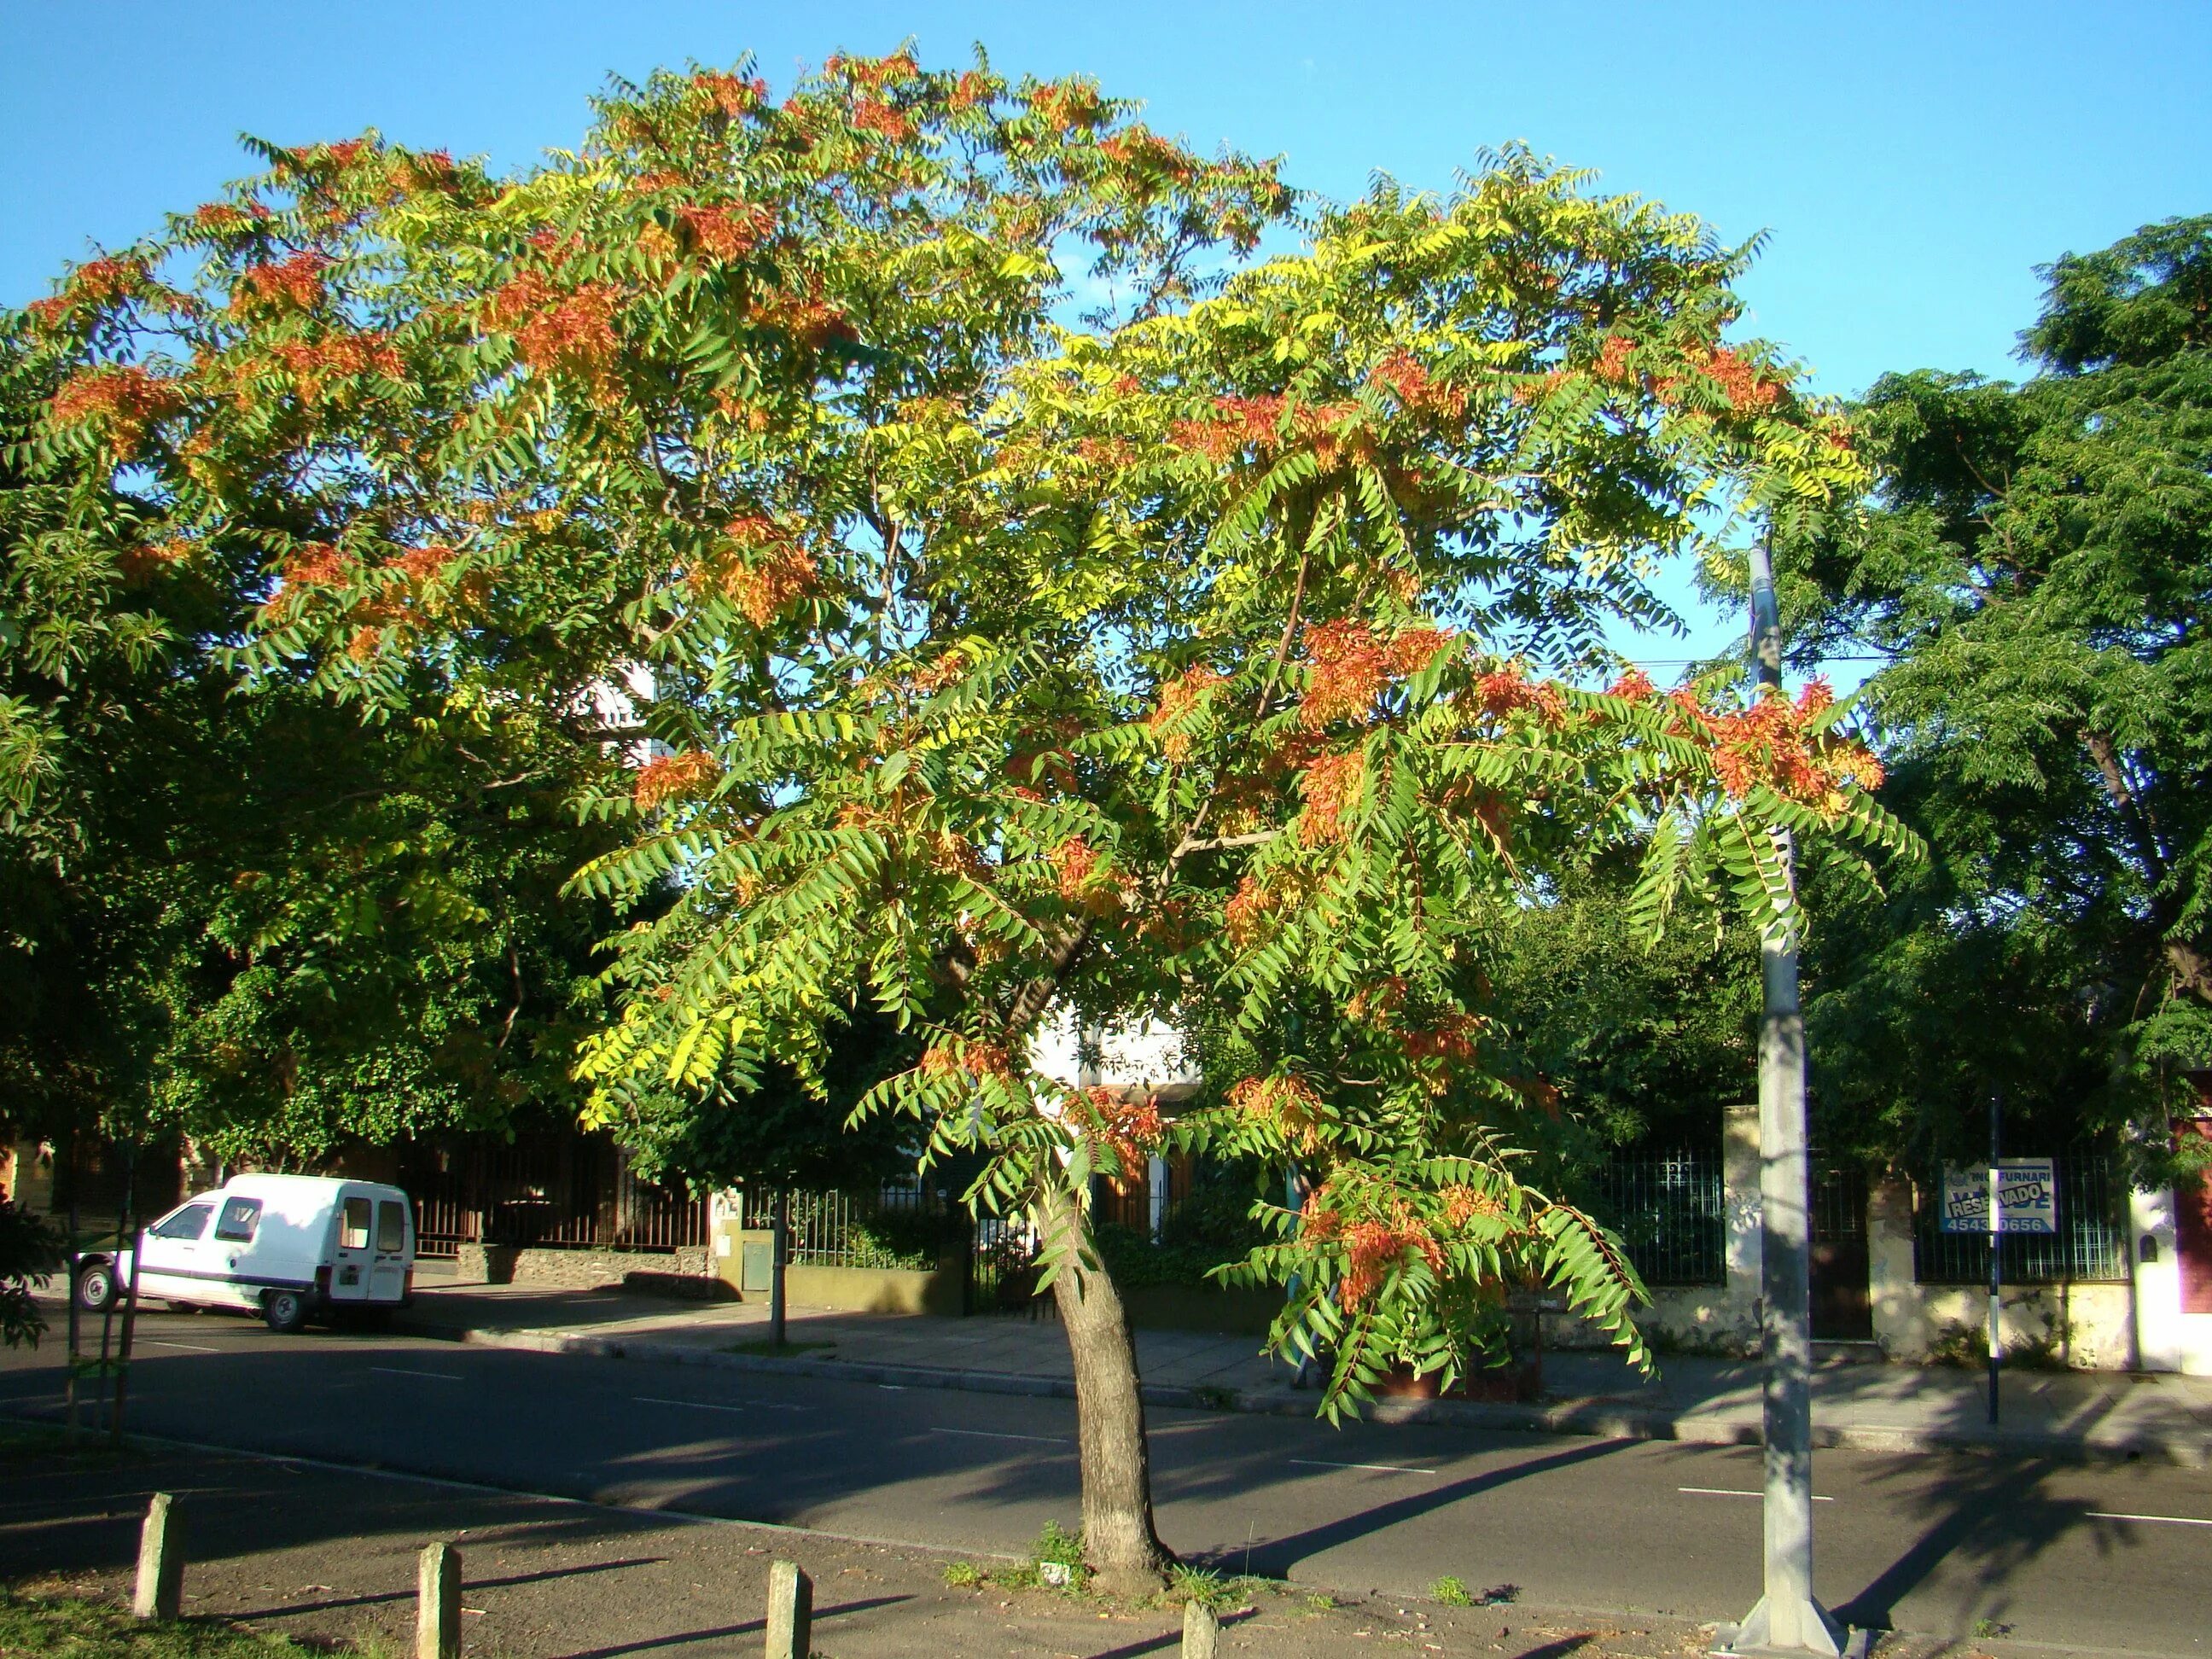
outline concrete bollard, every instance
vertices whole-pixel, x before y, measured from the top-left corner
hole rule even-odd
[[[1181,1651],[1183,1659],[1216,1659],[1219,1625],[1217,1616],[1206,1604],[1194,1600],[1186,1603]]]
[[[811,1652],[811,1580],[793,1562],[773,1561],[769,1576],[764,1651],[767,1659],[807,1659]]]
[[[418,1579],[416,1659],[458,1659],[461,1650],[460,1630],[462,1565],[460,1553],[449,1543],[439,1542],[425,1546],[418,1559]]]
[[[140,1620],[174,1620],[179,1614],[185,1555],[183,1518],[175,1508],[173,1495],[165,1492],[154,1494],[142,1527],[132,1612]]]

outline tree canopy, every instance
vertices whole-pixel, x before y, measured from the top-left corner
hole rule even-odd
[[[2034,376],[2018,386],[1930,369],[1884,377],[1857,417],[1880,483],[1868,502],[1801,522],[1784,547],[1796,647],[1808,656],[1869,653],[1883,661],[1864,693],[1892,772],[1883,798],[1926,835],[1937,856],[1902,884],[1895,908],[1863,913],[1828,935],[1818,966],[1813,1030],[1825,1092],[1862,1143],[1925,1155],[1974,1133],[1992,1086],[2060,1138],[2158,1118],[2180,1072],[2212,1066],[2212,218],[2151,225],[2106,249],[2046,266],[2044,309],[2021,341]]]

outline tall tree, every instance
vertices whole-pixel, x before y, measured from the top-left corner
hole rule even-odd
[[[1893,769],[1884,799],[1925,831],[1939,856],[1906,884],[1893,912],[1867,911],[1829,935],[1816,970],[1815,1040],[1826,1092],[1852,1133],[1887,1151],[1936,1152],[1978,1123],[1992,1085],[2059,1136],[2156,1115],[2179,1072],[2212,1066],[2212,217],[2151,225],[2109,248],[2045,266],[2045,304],[2021,349],[2037,373],[2021,385],[1929,369],[1884,377],[1869,392],[1858,421],[1880,480],[1872,498],[1784,540],[1798,648],[1808,655],[1872,653],[1884,661],[1865,693]]]
[[[1252,1273],[1298,1284],[1274,1341],[1338,1355],[1327,1408],[1343,1410],[1395,1363],[1451,1374],[1474,1359],[1507,1281],[1544,1277],[1633,1346],[1634,1275],[1601,1228],[1528,1182],[1515,1146],[1547,1104],[1513,1085],[1480,1012],[1483,960],[1505,915],[1592,848],[1633,836],[1653,849],[1637,902],[1647,924],[1686,893],[1731,888],[1764,927],[1798,923],[1770,830],[1898,845],[1899,834],[1850,786],[1874,773],[1822,697],[1735,708],[1628,677],[1601,696],[1534,677],[1588,659],[1609,620],[1664,617],[1645,582],[1656,558],[1730,535],[1735,513],[1796,515],[1862,479],[1844,431],[1758,343],[1723,343],[1741,263],[1698,224],[1510,153],[1449,199],[1378,187],[1357,204],[1315,207],[1298,251],[1245,261],[1294,206],[1269,164],[1194,156],[1088,84],[924,70],[907,54],[830,63],[779,104],[742,66],[617,87],[584,149],[512,180],[366,138],[268,155],[270,173],[175,223],[107,298],[73,278],[44,321],[72,364],[39,442],[123,466],[181,557],[258,560],[268,594],[240,659],[378,709],[427,675],[454,708],[535,717],[600,766],[585,814],[624,836],[575,886],[641,910],[623,939],[620,1017],[582,1054],[606,1113],[641,1092],[724,1090],[777,1063],[816,1087],[854,986],[926,1046],[861,1105],[915,1117],[933,1157],[981,1156],[975,1198],[1036,1219],[1077,1371],[1086,1551],[1109,1587],[1159,1579],[1133,1346],[1084,1206],[1091,1173],[1127,1168],[1165,1133],[1145,1104],[1051,1083],[1025,1057],[1048,1008],[1107,1024],[1149,1013],[1215,1034],[1226,1104],[1180,1133],[1310,1173],[1306,1209],[1271,1207]],[[629,777],[620,745],[643,736],[665,747]]]

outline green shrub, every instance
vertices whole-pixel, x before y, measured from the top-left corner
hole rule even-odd
[[[1474,1600],[1464,1581],[1456,1576],[1444,1576],[1435,1580],[1430,1587],[1431,1598],[1441,1605],[1462,1607],[1474,1606]]]

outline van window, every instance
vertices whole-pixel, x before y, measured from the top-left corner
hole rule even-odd
[[[368,1248],[370,1236],[372,1206],[371,1200],[365,1197],[347,1197],[343,1203],[341,1231],[341,1247],[349,1249],[362,1249]]]
[[[180,1240],[198,1240],[204,1233],[213,1208],[211,1205],[197,1204],[187,1206],[155,1224],[149,1230],[152,1236],[166,1239]]]
[[[213,1236],[219,1240],[247,1243],[252,1239],[263,1206],[259,1200],[242,1198],[233,1198],[224,1201]]]
[[[383,1252],[399,1252],[404,1249],[406,1224],[404,1206],[397,1201],[385,1200],[379,1204],[377,1249]]]

